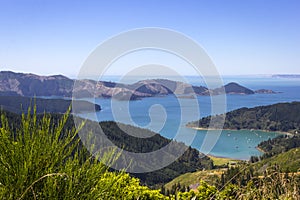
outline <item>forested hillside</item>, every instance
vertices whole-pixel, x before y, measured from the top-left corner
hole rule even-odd
[[[296,159],[299,151],[297,149],[278,156],[276,162],[260,167],[255,163],[251,165],[244,163],[240,163],[236,166],[228,169],[219,179],[217,176],[212,186],[201,180],[196,188],[190,190],[177,184],[173,189],[173,194],[169,193],[163,187],[159,190],[153,190],[141,185],[138,179],[134,178],[123,172],[112,171],[107,167],[97,161],[97,154],[93,158],[80,143],[80,139],[77,135],[72,119],[67,115],[55,114],[37,115],[25,115],[21,116],[8,112],[1,111],[0,130],[0,198],[5,199],[108,199],[164,199],[168,200],[205,199],[263,199],[267,198],[276,199],[299,199],[299,175],[282,175],[280,166],[275,164],[287,158]],[[128,144],[127,148],[139,152],[149,151],[152,145],[158,147],[169,141],[156,134],[151,139],[149,147],[142,147],[148,143],[130,145],[131,138],[118,137],[123,134],[116,126],[115,122],[104,122],[100,125],[106,129],[115,131],[106,133],[108,137],[112,138],[116,135],[115,144]],[[202,162],[197,156],[198,152],[189,147],[187,152],[179,159],[173,172],[179,173],[176,169],[188,170]],[[145,183],[161,183],[167,179],[159,177],[173,170],[170,166],[162,170],[146,174],[142,178]],[[129,126],[126,130],[141,132],[145,130]],[[114,152],[107,155],[107,160],[117,156]],[[281,162],[286,166],[292,162]],[[207,175],[211,174],[207,171]]]
[[[295,133],[296,131],[300,133],[300,102],[293,102],[291,103],[280,103],[272,105],[266,106],[260,106],[252,108],[242,108],[226,113],[226,115],[222,115],[212,116],[213,121],[217,124],[222,118],[226,117],[223,129],[252,129],[272,131],[278,131]],[[189,127],[197,127],[208,128],[211,118],[211,116],[207,116],[197,121],[191,122],[186,125]]]
[[[150,152],[158,149],[164,146],[170,142],[170,140],[148,130],[135,127],[129,125],[121,124],[121,125],[123,130],[122,131],[118,126],[116,122],[101,122],[100,125],[103,131],[108,138],[118,147],[128,151],[137,152]],[[200,156],[198,150],[189,147],[185,153],[176,161],[170,165],[160,170],[153,172],[141,174],[134,174],[134,176],[139,177],[144,184],[151,185],[162,184],[168,182],[181,174],[198,170],[205,168],[208,169],[212,168],[213,166],[212,160],[205,156],[204,155]],[[3,112],[8,116],[9,125],[15,129],[15,128],[19,126],[22,116],[7,112]],[[55,125],[62,118],[63,114],[49,114],[52,121]],[[74,123],[70,116],[63,130],[69,130],[74,128]],[[152,137],[143,139],[144,138],[133,137],[132,135],[137,135],[140,134],[149,134],[153,135]],[[98,122],[86,121],[85,125],[90,127],[92,132],[94,127],[98,127],[92,124]],[[132,134],[130,135],[123,131],[124,128]],[[43,115],[38,115],[38,120],[41,120]]]
[[[33,97],[11,96],[0,96],[0,107],[1,109],[20,114],[22,113],[26,113],[27,111],[30,106],[32,111],[35,104],[36,106],[36,112],[39,113],[47,112],[48,113],[65,113],[69,108],[72,102],[71,100],[59,99],[46,99]],[[99,111],[101,110],[101,106],[96,104],[93,104],[89,102],[81,100],[76,100],[77,111],[79,108],[82,112]]]

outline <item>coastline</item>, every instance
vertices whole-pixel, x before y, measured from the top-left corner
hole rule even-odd
[[[225,159],[235,161],[245,161],[245,159],[240,159],[228,157],[222,156],[218,156],[210,154],[205,155],[211,158],[220,159]]]
[[[270,132],[286,135],[291,136],[295,135],[289,132],[279,131],[261,130],[263,129],[238,129],[240,130],[236,129],[223,129],[209,128],[197,127],[187,126],[185,127],[190,128],[196,130],[201,130],[205,131],[212,130],[219,130],[234,131],[246,130],[247,131],[257,131],[266,132],[266,133]]]
[[[210,155],[212,154],[207,154],[206,156],[210,158],[213,162],[214,165],[217,166],[221,166],[233,163],[236,163],[242,161],[247,161],[247,162],[250,160],[246,160],[233,158],[218,156]]]
[[[258,146],[256,147],[255,148],[262,153],[267,153],[259,147]]]
[[[196,130],[208,131],[209,130],[218,130],[235,131],[243,130],[250,131],[259,131],[269,133],[271,132],[280,134],[289,136],[293,136],[293,134],[289,132],[277,131],[273,131],[257,129],[224,129],[219,129],[209,128],[197,127],[187,126],[185,127],[190,128]],[[211,158],[212,160],[223,159],[224,161],[227,160],[228,162],[231,161],[249,161],[247,160],[239,159],[227,157],[220,156],[216,156],[211,154],[207,154],[207,156]],[[265,151],[257,146],[256,145],[255,149],[262,153],[266,153]]]

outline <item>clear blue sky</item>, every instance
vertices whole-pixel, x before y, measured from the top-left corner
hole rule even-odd
[[[91,51],[104,40],[120,32],[135,28],[150,27],[159,27],[173,29],[183,33],[197,41],[204,48],[215,63],[221,74],[251,74],[300,73],[300,0],[196,0],[192,1],[172,0],[129,0],[125,1],[119,0],[96,1],[88,0],[84,1],[68,0],[0,0],[0,70],[9,70],[42,74],[63,74],[69,76],[73,76],[77,74],[82,64]]]

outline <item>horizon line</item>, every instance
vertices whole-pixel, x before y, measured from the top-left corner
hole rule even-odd
[[[219,76],[223,77],[226,76],[274,76],[279,75],[290,76],[288,75],[295,76],[300,76],[300,73],[262,73],[264,74],[259,73],[257,74],[219,74]],[[47,73],[43,74],[34,72],[22,71],[16,70],[18,71],[8,70],[4,69],[6,70],[0,70],[0,72],[9,72],[16,73],[31,74],[41,76],[53,76],[60,75],[68,77],[77,77],[77,75],[71,74],[55,73],[51,74]],[[139,77],[137,76],[144,77],[177,77],[175,76],[171,76],[166,74],[158,75],[140,75],[136,74],[138,75],[128,75],[128,77]],[[107,76],[124,76],[121,74],[105,74],[104,77]],[[181,76],[195,76],[204,77],[204,76],[192,74],[184,74]],[[206,77],[210,77],[217,76],[217,75],[206,75]],[[93,77],[93,75],[89,76],[92,77]]]

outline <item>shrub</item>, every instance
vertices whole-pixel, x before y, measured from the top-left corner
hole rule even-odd
[[[134,178],[123,172],[110,172],[108,167],[98,162],[97,158],[90,156],[82,146],[78,145],[80,140],[77,135],[78,131],[74,128],[68,131],[64,127],[69,116],[69,112],[58,120],[51,120],[51,116],[45,114],[41,119],[37,119],[35,109],[33,114],[22,115],[20,127],[12,129],[8,120],[3,114],[1,115],[0,132],[0,198],[3,199],[164,199],[166,198],[156,190],[151,190],[145,186],[141,186],[138,179]]]

